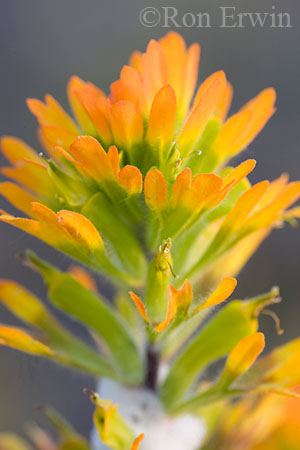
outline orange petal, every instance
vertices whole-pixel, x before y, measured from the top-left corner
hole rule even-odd
[[[57,214],[49,208],[42,204],[34,202],[31,205],[33,211],[38,218],[55,229],[66,238],[72,237],[77,242],[90,248],[103,248],[103,242],[97,230],[91,222],[83,215],[72,211],[64,210],[59,211]]]
[[[258,208],[261,209],[269,204],[278,198],[279,195],[282,194],[289,180],[289,176],[286,174],[282,174],[279,178],[275,180],[270,183],[267,190],[265,194],[261,199],[258,204]]]
[[[238,113],[229,119],[221,130],[213,146],[215,152],[222,155],[223,159],[234,156],[237,153],[246,148],[263,128],[274,113],[275,109],[274,105],[276,100],[276,94],[274,89],[270,88],[265,90],[241,109]]]
[[[72,132],[78,134],[77,128],[72,120],[63,109],[59,104],[51,95],[47,94],[45,97],[45,103],[39,100],[35,99],[27,99],[27,104],[31,112],[36,116],[38,120],[41,125],[53,125],[60,126],[67,129]]]
[[[288,387],[292,388],[298,386],[300,382],[300,373],[299,369],[300,365],[299,338],[297,338],[272,351],[265,359],[268,365],[271,370],[266,375],[266,381],[270,381],[272,383],[281,383],[277,388],[283,387],[287,388]]]
[[[20,329],[6,326],[0,326],[0,345],[5,345],[16,349],[25,352],[42,356],[53,356],[53,353],[50,348],[38,341],[34,339],[31,335]]]
[[[183,75],[185,70],[186,62],[186,47],[185,42],[181,35],[173,31],[171,31],[159,41],[165,57],[168,81],[172,87],[175,91],[177,96],[182,94],[183,82]]]
[[[85,172],[100,182],[107,179],[115,179],[116,177],[114,169],[109,159],[107,154],[99,142],[95,138],[88,136],[80,136],[73,142],[70,148],[70,151],[72,155],[82,166]]]
[[[31,207],[36,216],[44,222],[53,225],[57,227],[58,225],[58,221],[57,214],[49,208],[43,204],[36,202],[32,202]]]
[[[195,95],[195,98],[193,103],[192,110],[195,109],[201,99],[211,84],[215,79],[221,79],[223,80],[221,92],[219,94],[219,100],[217,104],[216,103],[217,107],[221,101],[222,101],[224,93],[226,89],[227,85],[226,77],[224,71],[219,71],[212,74],[204,80],[204,81],[199,87]]]
[[[269,185],[268,181],[263,181],[255,185],[242,195],[237,201],[235,205],[222,224],[222,228],[228,229],[232,232],[238,229],[247,219],[249,215],[258,203],[259,201],[265,193]]]
[[[20,163],[14,167],[2,167],[0,171],[8,178],[17,181],[17,182],[33,192],[47,197],[52,195],[54,187],[52,181],[49,176],[46,168],[42,165],[37,165],[37,163],[25,160],[26,161],[20,161]]]
[[[142,118],[140,113],[131,102],[125,101],[119,101],[113,104],[110,108],[111,126],[112,132],[117,145],[121,149],[130,147],[137,143],[141,141],[143,137],[143,123]]]
[[[109,145],[113,142],[113,138],[111,128],[108,122],[108,121],[102,111],[98,108],[89,106],[88,108],[89,114],[95,126],[100,139],[103,144],[104,145],[108,146]]]
[[[32,216],[32,212],[31,205],[32,202],[36,201],[36,198],[15,184],[10,182],[5,182],[0,184],[0,193],[14,206],[20,210],[26,213],[27,215]]]
[[[168,297],[168,308],[166,317],[162,322],[155,326],[154,325],[154,330],[157,332],[161,332],[165,331],[169,324],[172,320],[175,317],[177,308],[176,301],[176,296],[172,295]]]
[[[145,198],[147,204],[150,209],[158,210],[162,210],[168,206],[168,198],[167,187],[165,179],[163,175],[160,171],[156,169],[151,169],[147,174],[145,178],[144,186],[144,190]]]
[[[186,56],[185,71],[184,71],[182,91],[181,96],[178,100],[179,106],[179,110],[181,117],[184,117],[189,108],[190,103],[193,96],[198,77],[198,69],[200,57],[200,48],[199,44],[195,43],[189,47]]]
[[[112,102],[114,103],[121,100],[126,101],[130,101],[133,105],[137,106],[137,103],[140,102],[141,109],[144,110],[145,105],[144,94],[144,90],[142,80],[139,74],[133,68],[125,65],[122,69],[120,76],[120,80],[114,82],[111,86],[112,97]]]
[[[249,159],[240,164],[239,166],[232,170],[232,172],[224,178],[223,183],[224,187],[225,186],[234,182],[233,187],[235,186],[244,178],[254,169],[256,165],[256,161],[253,159]]]
[[[296,182],[292,182],[283,188],[280,194],[273,204],[272,208],[276,209],[277,210],[282,211],[290,206],[295,202],[298,200],[300,193],[300,182],[298,181]]]
[[[77,95],[77,92],[83,90],[87,84],[83,80],[76,76],[72,76],[69,81],[67,87],[67,91],[69,102],[72,108],[72,110],[78,122],[85,134],[90,135],[95,135],[95,127],[86,111],[86,110],[80,101]]]
[[[223,181],[220,177],[214,174],[200,174],[195,176],[192,182],[191,192],[188,200],[187,205],[190,209],[198,209],[202,207],[207,200],[208,200],[222,187]]]
[[[67,243],[71,244],[70,239],[68,242],[69,237],[65,232],[58,227],[53,226],[53,224],[49,225],[48,223],[38,222],[40,221],[24,218],[14,217],[5,213],[0,216],[0,221],[7,223],[20,229],[30,234],[54,247],[61,248]]]
[[[57,159],[61,159],[61,157],[65,158],[66,160],[70,162],[74,165],[77,166],[75,165],[81,166],[81,164],[76,161],[72,156],[71,154],[67,152],[64,148],[59,146],[55,146],[53,150],[53,154],[58,157],[57,158]]]
[[[181,154],[184,157],[189,153],[198,141],[206,126],[209,119],[216,109],[218,104],[220,95],[226,82],[225,74],[222,71],[211,78],[210,82],[202,94],[198,102],[192,110],[184,126],[177,139]]]
[[[192,291],[192,287],[189,281],[186,279],[181,289],[177,290],[171,285],[168,286],[168,308],[166,318],[162,322],[153,327],[156,332],[161,332],[165,330],[176,315],[177,311],[179,310],[183,311],[187,311],[192,301],[193,294]]]
[[[225,185],[223,188],[216,192],[216,194],[209,198],[205,204],[205,208],[208,210],[212,209],[219,205],[226,197],[232,188],[236,183],[234,179],[231,183]]]
[[[256,229],[266,227],[270,225],[281,218],[281,213],[292,204],[298,200],[300,196],[300,182],[295,182],[289,184],[284,188],[282,193],[272,202],[267,206],[253,215],[246,225],[250,229]]]
[[[60,210],[57,214],[59,224],[69,232],[73,239],[82,245],[86,246],[90,249],[96,249],[103,250],[103,243],[102,239],[95,226],[84,216],[82,214],[71,211],[65,210]]]
[[[51,158],[55,161],[57,161],[53,153],[53,147],[52,143],[48,141],[44,135],[43,131],[43,127],[45,126],[39,125],[37,129],[37,136],[38,140],[42,147]]]
[[[126,165],[128,166],[123,167],[119,173],[119,182],[121,187],[125,189],[128,193],[130,195],[139,194],[142,192],[143,184],[143,180],[142,175],[138,168],[134,166]]]
[[[158,324],[153,327],[156,332],[161,332],[165,330],[168,326],[175,316],[178,309],[187,310],[192,301],[192,289],[191,285],[187,279],[179,291],[169,284],[168,289],[168,310],[165,318],[162,322]],[[147,323],[151,322],[147,315],[145,307],[143,303],[139,297],[132,292],[129,293],[139,312],[142,317]]]
[[[191,187],[192,177],[192,172],[190,168],[186,168],[177,176],[173,186],[171,200],[171,206],[174,208],[178,207],[179,205],[183,203]]]
[[[131,298],[136,306],[141,316],[145,321],[149,323],[150,321],[147,315],[145,307],[141,299],[135,294],[131,291],[130,290],[129,294]]]
[[[8,182],[0,183],[0,192],[10,203],[21,211],[25,212],[28,216],[32,216],[31,203],[37,199],[17,185],[13,183]]]
[[[40,322],[40,318],[47,318],[45,319],[51,322],[52,318],[45,309],[41,302],[30,292],[22,286],[15,282],[10,280],[0,280],[0,297],[1,301],[6,307],[22,320],[35,325],[39,326]]]
[[[81,91],[76,91],[76,94],[80,102],[85,109],[89,116],[93,124],[97,131],[99,138],[104,145],[110,145],[112,141],[112,135],[109,123],[108,112],[110,105],[110,101],[106,97],[100,90],[94,91],[93,85],[86,84],[86,88]]]
[[[251,127],[248,132],[247,139],[250,143],[255,137],[262,129],[271,117],[275,112],[276,92],[273,88],[268,88],[263,91],[256,97],[244,106],[242,110],[246,110],[253,111],[254,114],[252,124],[251,122]]]
[[[284,213],[283,216],[284,219],[290,219],[295,218],[300,219],[300,206],[293,208]]]
[[[237,281],[233,278],[228,277],[228,278],[223,279],[222,281],[216,289],[212,294],[206,301],[196,308],[195,312],[198,312],[209,307],[214,306],[221,303],[227,299],[233,292],[236,287],[237,283]]]
[[[141,434],[135,439],[131,448],[131,450],[139,450],[140,444],[144,437],[144,434],[143,433]]]
[[[246,141],[246,137],[249,129],[250,129],[250,124],[253,119],[253,112],[246,110],[238,113],[229,118],[220,131],[213,145],[212,151],[217,155],[219,160],[222,161],[222,160],[233,156],[239,152],[243,149]]]
[[[20,139],[7,136],[1,137],[1,149],[3,154],[7,159],[9,161],[14,165],[19,163],[19,162],[24,160],[25,158],[31,160],[35,161],[41,164],[42,160],[33,148],[28,145]]]
[[[219,104],[217,108],[217,117],[219,117],[222,122],[224,121],[227,115],[231,105],[233,96],[233,88],[232,86],[228,81],[225,87],[220,100]]]
[[[119,153],[116,147],[116,146],[112,145],[114,146],[110,146],[108,152],[108,158],[110,161],[116,176],[118,176],[120,169],[120,162]]]
[[[229,355],[228,357],[222,377],[232,379],[232,381],[246,372],[254,363],[258,357],[264,349],[265,345],[265,338],[263,334],[259,332],[254,334],[247,336],[239,342]]]
[[[186,279],[182,287],[178,290],[171,285],[168,286],[168,294],[169,298],[172,297],[174,302],[176,306],[176,310],[175,312],[178,310],[187,310],[191,304],[193,296],[192,287],[188,279]]]
[[[129,61],[129,66],[136,70],[136,72],[141,73],[142,67],[142,53],[138,51],[134,51],[131,55]]]
[[[71,131],[67,129],[54,125],[49,126],[42,126],[41,129],[42,139],[46,141],[48,146],[53,147],[57,146],[61,146],[65,149],[68,150],[73,141],[77,138],[78,134]]]
[[[169,148],[174,140],[174,136],[176,115],[176,96],[174,90],[170,85],[166,85],[158,91],[154,98],[150,112],[149,123],[147,135],[147,139],[150,144],[155,145],[159,148]]]
[[[141,62],[142,70],[141,74],[143,79],[148,105],[150,106],[153,100],[154,96],[158,91],[161,87],[167,84],[167,68],[165,56],[162,49],[160,44],[156,40],[151,40],[148,45],[146,52],[142,56]]]

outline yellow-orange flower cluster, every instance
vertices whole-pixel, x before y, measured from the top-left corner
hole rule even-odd
[[[101,294],[94,279],[82,267],[74,266],[69,273],[62,273],[30,253],[24,261],[41,273],[47,285],[51,303],[84,324],[101,343],[99,352],[72,336],[39,299],[16,283],[6,280],[0,281],[0,299],[8,308],[36,331],[0,326],[0,344],[57,361],[99,376],[105,376],[125,385],[155,386],[167,413],[196,413],[207,405],[232,398],[274,392],[291,395],[300,382],[298,341],[294,341],[257,360],[264,347],[264,335],[258,331],[258,315],[265,306],[279,301],[277,289],[252,300],[230,302],[215,314],[209,314],[233,293],[237,282],[234,278],[261,242],[273,228],[300,217],[299,207],[290,208],[300,198],[300,181],[290,182],[285,174],[272,182],[262,181],[252,186],[247,177],[255,169],[256,161],[249,159],[232,168],[230,161],[250,144],[275,112],[276,95],[273,88],[265,89],[233,115],[228,116],[234,91],[222,70],[214,73],[201,83],[196,91],[200,50],[197,43],[187,48],[181,36],[172,31],[162,39],[150,42],[145,53],[135,52],[107,95],[94,85],[74,76],[69,81],[67,91],[73,117],[67,113],[51,95],[47,94],[44,101],[29,98],[28,106],[39,122],[38,135],[46,155],[38,153],[18,138],[2,137],[2,152],[11,165],[0,170],[10,180],[0,184],[0,193],[24,215],[19,218],[1,210],[1,221],[22,229],[112,280],[118,292],[113,306]],[[94,423],[102,440],[114,450],[137,450],[143,437],[133,433],[119,414],[115,405],[92,394],[95,405]],[[217,436],[230,443],[235,441],[227,428],[228,423],[239,423],[240,409],[252,412],[249,422],[242,425],[240,436],[247,436],[256,416],[247,400],[234,407]],[[196,391],[192,389],[204,370],[216,360],[228,356],[221,376],[214,383],[204,384]],[[154,353],[157,367],[162,360],[168,360],[169,370],[163,382],[149,370],[149,359]],[[88,444],[75,436],[82,448],[88,450]],[[253,448],[261,449],[259,435]]]

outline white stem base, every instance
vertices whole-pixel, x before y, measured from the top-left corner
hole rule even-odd
[[[141,450],[198,450],[205,437],[205,426],[204,422],[201,418],[191,415],[186,414],[181,416],[173,417],[167,416],[154,393],[144,388],[129,388],[118,384],[108,379],[103,379],[99,382],[98,389],[99,395],[105,399],[110,399],[119,405],[119,411],[137,437],[141,433],[145,434],[144,440],[142,441]],[[91,436],[91,444],[93,450],[100,450],[109,449],[100,440],[97,430],[93,429]]]

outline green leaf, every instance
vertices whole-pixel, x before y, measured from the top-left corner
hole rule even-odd
[[[202,408],[213,405],[217,402],[223,401],[229,398],[237,397],[245,394],[245,392],[234,390],[221,390],[218,386],[214,386],[209,389],[204,391],[179,405],[173,410],[173,413],[178,414],[195,414],[202,410]]]
[[[53,359],[61,363],[66,364],[91,373],[104,376],[113,376],[112,368],[107,358],[103,357],[73,336],[66,330],[62,326],[52,314],[48,310],[38,298],[21,286],[14,282],[7,280],[2,280],[0,283],[0,298],[7,308],[20,319],[41,331],[39,340],[53,351]]]
[[[8,432],[4,432],[0,433],[0,446],[1,450],[33,450],[33,448],[27,444],[24,440],[20,438],[16,435],[12,433]]]
[[[140,384],[143,378],[143,363],[141,355],[129,329],[126,324],[101,298],[89,291],[69,274],[60,272],[53,267],[48,265],[31,254],[30,258],[33,263],[43,275],[48,286],[49,296],[52,302],[58,307],[81,322],[89,328],[93,329],[103,340],[110,352],[117,379],[128,384]]]
[[[162,358],[168,360],[175,356],[180,350],[188,340],[195,332],[211,311],[208,308],[190,317],[187,317],[178,327],[174,328],[172,326],[168,327],[164,334],[161,344],[161,352]]]
[[[77,433],[69,423],[56,411],[48,406],[41,409],[48,420],[52,425],[60,437],[61,443],[58,448],[60,450],[90,450],[90,447],[85,439]]]
[[[224,356],[232,350],[241,339],[257,330],[257,321],[253,313],[252,303],[240,301],[234,301],[220,311],[188,345],[172,364],[169,374],[161,388],[161,397],[163,402],[168,410],[174,409],[197,380],[202,370],[214,361]]]
[[[144,323],[136,307],[127,292],[119,292],[116,297],[115,300],[116,307],[119,313],[126,322],[130,328],[141,351],[144,348],[145,344],[146,335]]]
[[[201,215],[193,222],[188,226],[177,236],[172,240],[174,241],[172,254],[174,255],[174,269],[179,274],[181,279],[186,278],[189,270],[198,263],[208,246],[215,236],[215,232],[210,225],[215,221],[228,214],[233,207],[237,200],[249,187],[249,183],[246,179],[239,182],[228,194],[221,204],[204,215]],[[191,272],[194,274],[199,273],[198,269]]]
[[[102,236],[110,242],[112,251],[116,254],[119,265],[121,264],[121,268],[127,272],[129,276],[136,280],[136,283],[142,283],[144,279],[146,271],[146,260],[142,249],[132,229],[121,218],[117,206],[107,199],[103,193],[97,192],[88,202],[81,212],[96,226]]]

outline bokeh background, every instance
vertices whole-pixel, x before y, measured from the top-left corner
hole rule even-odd
[[[278,112],[263,132],[242,156],[258,158],[258,165],[250,180],[273,179],[285,171],[290,173],[292,180],[300,177],[300,64],[299,53],[300,31],[300,2],[296,0],[195,0],[160,2],[153,0],[42,0],[2,0],[0,6],[0,134],[20,136],[38,149],[35,120],[26,108],[25,97],[42,98],[45,92],[51,93],[67,107],[65,88],[68,79],[73,73],[95,83],[107,92],[111,82],[118,78],[120,68],[126,63],[133,48],[144,49],[149,39],[161,37],[169,30],[160,26],[146,28],[139,23],[139,12],[146,6],[156,7],[161,11],[162,6],[177,7],[181,16],[187,12],[210,12],[213,28],[178,28],[189,44],[197,40],[202,47],[199,81],[214,71],[223,68],[235,88],[234,111],[263,88],[272,85],[278,92]],[[82,392],[82,387],[94,387],[93,379],[43,361],[0,347],[0,430],[22,432],[25,421],[41,419],[37,407],[46,403],[52,404],[72,422],[79,431],[87,435],[91,426],[91,406],[88,399]],[[273,285],[280,285],[283,303],[275,309],[280,316],[285,334],[280,338],[276,336],[275,328],[270,318],[263,318],[261,322],[271,346],[300,334],[300,230],[287,228],[275,231],[248,264],[239,277],[238,296],[251,296],[268,290]],[[64,269],[70,264],[67,258],[44,245],[2,223],[1,230],[0,277],[17,279],[45,298],[45,290],[39,277],[21,264],[14,256],[30,247]],[[271,12],[272,6],[291,15],[293,28],[252,28],[248,25],[244,28],[220,28],[220,6],[237,6],[237,12]],[[15,318],[0,306],[0,323],[18,324]],[[86,337],[84,331],[75,323],[67,322],[81,336]],[[12,210],[2,199],[0,207]],[[102,289],[110,288],[102,283]]]

